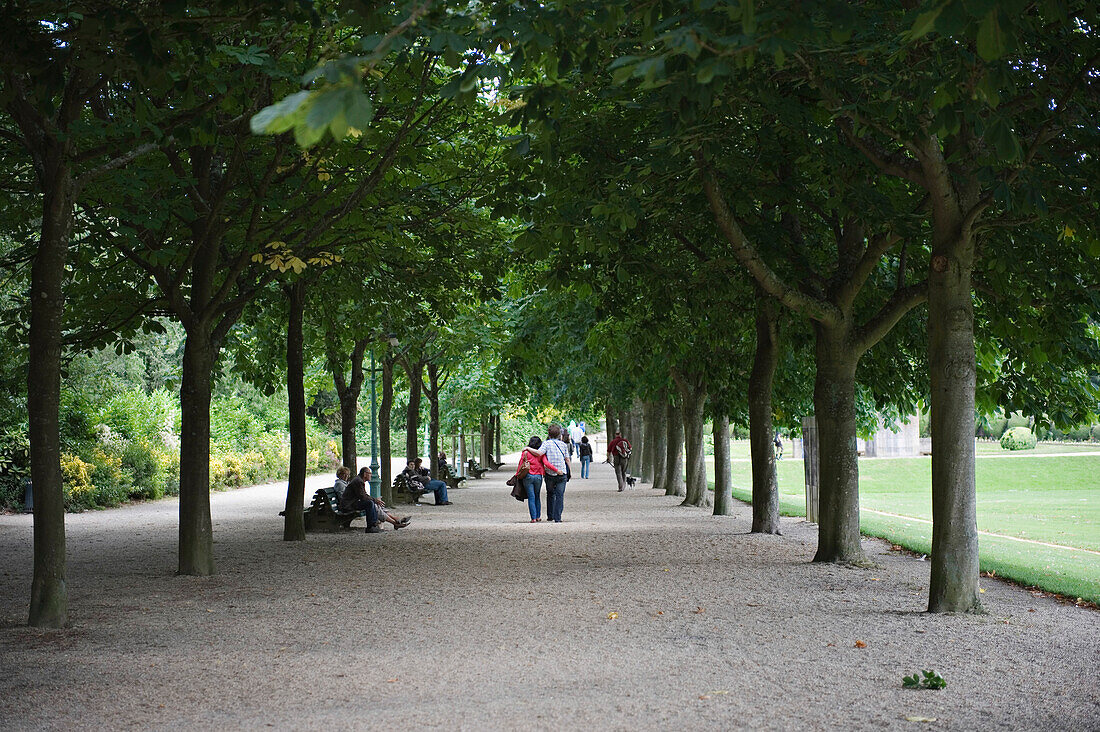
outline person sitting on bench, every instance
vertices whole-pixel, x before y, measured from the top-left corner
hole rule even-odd
[[[411,482],[419,483],[427,491],[434,492],[435,505],[453,505],[448,499],[447,486],[445,482],[437,479],[432,479],[429,471],[422,467],[423,459],[417,458],[413,460],[409,460],[403,472]]]
[[[372,498],[367,491],[366,487],[371,478],[371,471],[369,467],[365,467],[360,470],[358,475],[349,482],[341,499],[341,509],[347,511],[365,510],[367,523],[366,533],[377,533],[381,531],[379,524],[380,520],[385,521],[393,525],[395,530],[406,527],[410,523],[411,517],[406,517],[399,519],[386,509],[384,501],[380,498]]]

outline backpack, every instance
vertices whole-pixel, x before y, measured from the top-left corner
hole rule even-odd
[[[619,456],[625,459],[630,458],[632,451],[630,444],[626,440],[622,440],[615,448],[615,453]]]

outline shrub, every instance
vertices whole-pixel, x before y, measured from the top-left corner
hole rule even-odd
[[[1033,449],[1036,447],[1037,441],[1031,430],[1026,427],[1018,426],[1006,431],[1000,440],[1001,449],[1012,450],[1022,450]]]
[[[1070,430],[1065,433],[1065,439],[1073,441],[1085,441],[1089,440],[1092,432],[1092,425],[1082,425]]]
[[[93,416],[96,424],[105,424],[114,432],[129,440],[143,440],[151,441],[158,438],[166,427],[173,427],[178,419],[177,397],[165,391],[159,391],[149,394],[139,388],[131,387],[110,398]]]
[[[1090,439],[1094,442],[1100,442],[1100,424],[1092,426]]]
[[[25,493],[23,478],[12,474],[0,474],[0,509],[15,509],[22,505]]]
[[[62,453],[61,462],[66,508],[71,511],[78,511],[96,507],[96,487],[92,482],[92,476],[95,466],[82,460],[79,456],[67,453]]]
[[[168,491],[168,486],[174,461],[169,451],[163,446],[144,438],[127,443],[122,452],[123,471],[129,473],[131,477],[129,497],[136,500],[162,498]],[[178,491],[178,471],[175,477],[176,490]]]

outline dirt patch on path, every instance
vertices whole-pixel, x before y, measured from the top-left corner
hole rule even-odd
[[[643,487],[618,494],[608,465],[593,465],[593,478],[569,483],[563,524],[528,524],[525,506],[509,497],[500,471],[452,493],[453,507],[401,507],[415,518],[409,530],[310,536],[304,544],[281,542],[282,485],[257,486],[212,496],[218,575],[207,579],[176,577],[176,502],[167,501],[68,517],[71,629],[39,632],[24,626],[32,560],[30,517],[0,515],[0,727],[7,729],[319,729],[577,729],[729,729],[914,729],[1088,729],[1100,727],[1096,661],[1100,656],[1100,613],[1065,605],[998,581],[983,580],[987,616],[930,616],[924,613],[929,565],[868,539],[864,548],[882,566],[869,571],[811,564],[816,529],[800,519],[783,519],[784,537],[751,536],[749,508],[739,506],[732,517],[714,517]],[[935,668],[949,683],[944,691],[903,690],[902,675]],[[927,725],[906,718],[935,718]]]

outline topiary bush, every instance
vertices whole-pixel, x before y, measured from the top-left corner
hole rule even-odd
[[[1037,442],[1036,438],[1028,427],[1019,426],[1007,430],[1001,438],[1000,443],[1002,449],[1011,450],[1020,450],[1035,449]]]

